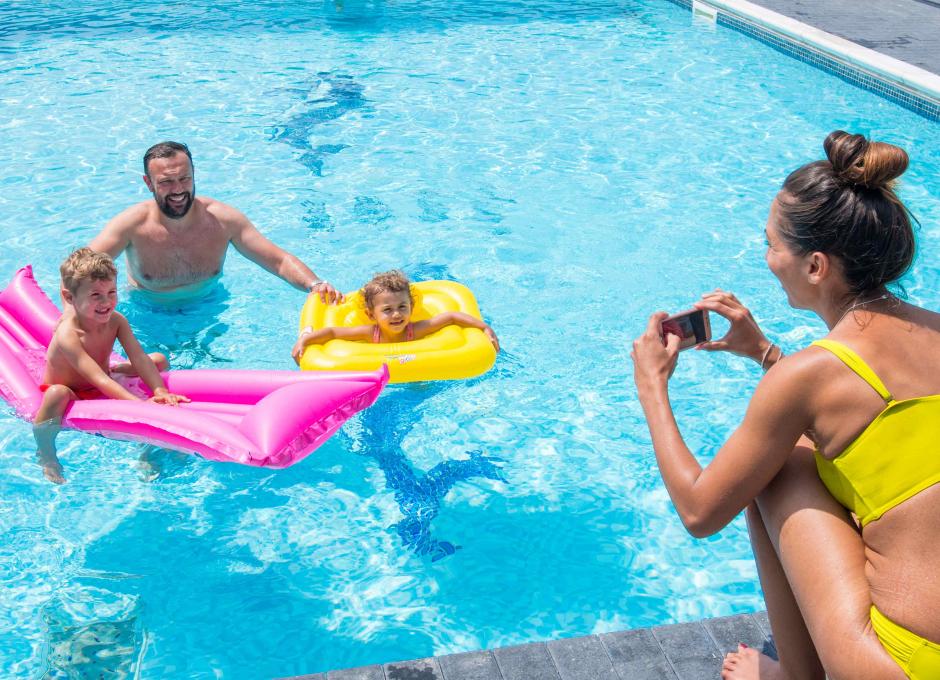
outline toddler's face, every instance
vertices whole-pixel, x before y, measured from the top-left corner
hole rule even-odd
[[[386,336],[396,336],[404,332],[412,314],[412,305],[408,291],[399,292],[385,291],[375,296],[371,310],[371,316]]]

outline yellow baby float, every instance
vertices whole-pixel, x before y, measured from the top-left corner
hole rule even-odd
[[[489,370],[495,362],[496,354],[494,346],[481,330],[450,325],[426,337],[412,341],[396,343],[373,343],[334,339],[322,344],[309,345],[301,356],[300,367],[304,370],[373,370],[387,364],[390,374],[390,382],[397,383],[430,380],[448,380],[475,377]],[[475,298],[467,287],[452,281],[425,281],[412,284],[414,306],[411,321],[418,322],[448,311],[460,311],[482,320]],[[375,323],[366,315],[361,291],[347,294],[344,304],[332,305],[323,303],[318,295],[309,295],[300,316],[300,328],[351,327]]]

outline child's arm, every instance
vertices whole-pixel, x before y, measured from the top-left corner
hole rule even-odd
[[[461,312],[452,311],[442,313],[423,321],[414,322],[414,338],[419,339],[425,337],[449,325],[456,325],[461,327],[476,328],[483,331],[498,352],[500,348],[498,338],[490,326],[484,322],[468,314]]]
[[[301,330],[297,341],[291,351],[292,358],[299,364],[300,357],[307,346],[313,344],[322,344],[333,339],[341,339],[354,341],[371,340],[373,331],[373,326],[364,325],[352,327],[328,327],[315,330],[308,326]]]
[[[124,350],[130,363],[142,381],[146,384],[153,394],[151,401],[174,406],[182,402],[190,402],[189,398],[169,392],[155,364],[148,354],[144,351],[125,318],[115,313],[118,324],[117,338]]]
[[[88,384],[95,388],[102,394],[113,399],[132,400],[140,400],[117,382],[89,355],[75,331],[60,324],[57,334],[58,346],[64,357],[80,376],[86,380]]]

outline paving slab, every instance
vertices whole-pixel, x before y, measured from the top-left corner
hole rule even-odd
[[[326,676],[325,680],[387,680],[382,666],[374,665],[352,669],[329,672]]]
[[[548,648],[557,669],[562,680],[619,680],[600,638],[596,636],[589,636],[557,640],[547,644]]]
[[[561,680],[548,649],[547,645],[543,643],[531,643],[492,650],[502,675],[502,680]]]
[[[662,648],[669,663],[679,680],[700,680],[704,678],[719,678],[723,656],[701,622],[654,627],[652,633]]]
[[[724,652],[735,650],[739,641],[776,656],[765,612],[694,622],[556,640],[546,643],[533,643],[483,651],[471,652],[343,670],[297,677],[292,680],[714,680],[718,678]]]
[[[616,672],[621,680],[676,680],[676,675],[665,656],[663,650],[649,629],[638,629],[601,635],[601,639],[607,650],[608,655]]]
[[[443,656],[438,658],[439,664],[445,680],[502,680],[501,674],[495,658],[491,652],[480,651]]]
[[[935,74],[940,74],[940,0],[872,0],[861,2],[854,0],[749,0],[755,4],[810,25],[891,57],[919,67]]]

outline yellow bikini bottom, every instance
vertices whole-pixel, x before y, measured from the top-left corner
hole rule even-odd
[[[909,631],[890,620],[872,605],[870,615],[873,628],[877,636],[889,654],[912,680],[940,680],[940,644],[932,642]]]

